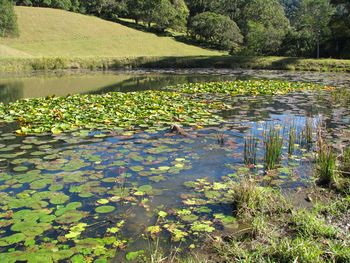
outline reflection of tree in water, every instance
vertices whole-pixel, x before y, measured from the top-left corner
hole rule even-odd
[[[218,81],[231,81],[236,79],[236,76],[210,75],[156,75],[140,76],[130,77],[129,79],[122,82],[111,85],[90,93],[95,93],[99,94],[103,93],[116,91],[127,92],[133,91],[152,90],[158,90],[167,86],[179,84],[184,83],[195,82]]]
[[[18,99],[23,98],[23,82],[10,82],[6,83],[0,83],[0,102],[7,103],[18,100]]]

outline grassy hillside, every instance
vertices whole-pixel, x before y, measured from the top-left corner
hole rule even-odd
[[[0,38],[0,58],[20,57],[120,57],[161,56],[183,56],[220,55],[220,53],[181,43],[176,41],[170,37],[160,37],[154,34],[142,32],[119,24],[106,21],[92,16],[88,16],[56,9],[25,7],[15,7],[20,33],[20,37],[16,38]]]

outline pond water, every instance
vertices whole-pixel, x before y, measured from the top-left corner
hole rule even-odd
[[[167,248],[179,246],[181,251],[196,247],[203,236],[214,231],[235,231],[241,227],[238,222],[233,230],[232,205],[228,202],[230,196],[229,183],[245,177],[253,177],[265,185],[288,190],[307,187],[314,182],[312,175],[312,147],[302,139],[303,130],[308,123],[314,128],[320,120],[327,125],[332,142],[340,145],[350,140],[350,76],[344,74],[297,73],[290,72],[189,70],[156,72],[146,71],[115,73],[96,73],[91,75],[39,76],[24,78],[4,78],[0,80],[0,100],[6,102],[21,98],[74,93],[100,93],[112,91],[130,91],[161,88],[176,83],[258,78],[268,78],[309,81],[344,87],[336,92],[302,92],[279,96],[237,97],[219,96],[215,99],[231,105],[231,109],[220,113],[227,121],[222,125],[197,129],[185,128],[188,136],[177,135],[170,132],[168,127],[131,132],[121,131],[92,131],[84,130],[56,135],[28,136],[14,136],[16,124],[0,124],[0,262],[12,262],[16,260],[37,262],[41,260],[83,262],[88,259],[107,258],[113,262],[124,262],[127,254],[129,259],[145,250],[154,251],[158,246]],[[295,128],[297,137],[292,154],[288,153],[288,135],[286,132],[282,154],[282,164],[274,173],[266,173],[263,165],[264,147],[260,142],[269,128],[280,126],[282,131],[291,127]],[[257,139],[256,166],[246,166],[244,151],[246,140],[250,135]]]
[[[326,73],[304,72],[273,71],[253,70],[223,70],[205,69],[193,70],[189,69],[187,70],[149,70],[106,72],[82,72],[78,73],[70,72],[61,72],[46,74],[37,74],[26,76],[4,75],[0,77],[0,101],[5,103],[23,98],[42,97],[55,95],[58,96],[64,96],[70,94],[103,93],[115,91],[136,91],[152,89],[159,89],[166,86],[181,83],[193,82],[222,81],[241,79],[279,79],[295,81],[311,81],[328,85],[345,86],[349,85],[350,74],[342,73]]]

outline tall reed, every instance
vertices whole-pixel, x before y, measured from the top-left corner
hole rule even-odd
[[[288,154],[291,155],[294,153],[296,141],[296,137],[297,135],[295,123],[293,122],[289,128],[288,145]]]
[[[308,149],[310,149],[312,144],[314,141],[313,137],[314,127],[314,123],[313,118],[307,118],[305,124],[305,125],[301,133],[301,143],[302,145],[306,145]]]
[[[342,152],[342,159],[341,157],[342,161],[342,169],[345,173],[349,174],[350,172],[350,145],[349,145],[345,147]]]
[[[280,132],[280,129],[275,127],[276,126],[271,125],[268,130],[264,135],[265,153],[265,166],[267,170],[272,170],[276,168],[276,167],[280,162],[282,154],[283,141],[283,137]]]
[[[258,139],[257,137],[253,135],[249,135],[249,136],[245,138],[244,151],[244,161],[245,165],[256,165],[257,153],[258,143]]]
[[[316,174],[319,180],[319,183],[323,185],[330,185],[337,182],[336,165],[337,157],[334,151],[333,147],[329,146],[324,140],[323,138],[322,127],[320,126],[318,127],[317,136],[317,153],[315,162],[316,162]]]

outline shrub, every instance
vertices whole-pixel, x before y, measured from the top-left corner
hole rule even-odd
[[[205,12],[200,14],[199,14],[192,18],[189,29],[189,32],[193,38],[196,38],[201,40],[206,41],[222,49],[229,50],[234,50],[238,48],[243,42],[243,37],[239,28],[236,23],[226,16],[210,12]]]
[[[17,18],[15,14],[12,2],[9,0],[0,0],[0,36],[4,37],[9,36],[17,36],[18,34]]]

